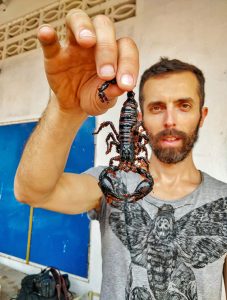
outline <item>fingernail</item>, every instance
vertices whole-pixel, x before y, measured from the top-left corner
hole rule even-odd
[[[112,65],[105,65],[101,67],[100,70],[100,74],[103,76],[114,76],[115,74],[115,73],[114,69]]]
[[[41,32],[45,33],[43,32],[48,33],[53,31],[52,28],[48,27],[50,26],[45,25],[41,25],[38,29],[39,32],[43,31]]]
[[[87,29],[84,29],[80,31],[79,36],[81,38],[86,38],[95,37],[95,36],[92,31],[91,31]]]
[[[125,85],[130,86],[133,84],[133,80],[134,81],[132,76],[128,74],[125,74],[121,76],[121,83]]]

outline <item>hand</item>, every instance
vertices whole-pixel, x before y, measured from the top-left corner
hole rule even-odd
[[[74,9],[67,14],[66,21],[67,31],[66,44],[61,47],[56,33],[50,25],[42,25],[38,31],[38,38],[40,42],[44,53],[45,61],[45,70],[49,84],[56,96],[61,110],[68,112],[76,111],[84,112],[91,115],[99,115],[106,111],[116,103],[116,98],[125,92],[131,90],[135,87],[138,74],[139,63],[138,62],[138,50],[133,40],[129,38],[122,38],[116,41],[114,25],[107,16],[100,15],[91,20],[86,13],[78,9]],[[104,81],[117,78],[117,85],[112,85],[107,89],[106,94],[110,103],[102,103],[98,97],[97,90]]]

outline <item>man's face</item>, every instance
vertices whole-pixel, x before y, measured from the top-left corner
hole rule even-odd
[[[145,84],[143,90],[144,100],[145,98],[143,109],[144,107],[143,119],[145,127],[149,135],[152,150],[156,157],[161,161],[168,164],[176,163],[184,160],[191,151],[196,140],[197,140],[199,127],[201,127],[206,116],[207,112],[207,108],[200,109],[200,99],[198,93],[198,81],[194,74],[190,72],[181,72],[177,73],[172,73],[151,78]]]

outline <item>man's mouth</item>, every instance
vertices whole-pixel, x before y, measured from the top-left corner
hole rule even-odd
[[[160,139],[160,143],[164,145],[170,146],[174,146],[179,145],[179,144],[182,139],[178,136],[174,136],[170,135],[172,136],[165,136]]]

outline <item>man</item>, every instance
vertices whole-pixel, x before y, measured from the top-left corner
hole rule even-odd
[[[122,204],[114,205],[107,204],[98,185],[98,176],[103,168],[97,167],[79,175],[63,173],[69,150],[76,133],[88,114],[95,115],[102,114],[115,104],[117,96],[135,87],[138,71],[138,51],[133,41],[127,37],[116,41],[113,25],[106,16],[97,16],[91,21],[85,13],[79,10],[72,10],[67,17],[67,45],[61,48],[54,30],[48,25],[42,26],[38,33],[45,57],[45,67],[48,80],[54,93],[44,114],[26,146],[15,179],[15,195],[18,200],[34,206],[65,213],[74,214],[88,211],[91,218],[97,218],[100,222],[102,239],[103,277],[101,299],[107,300],[138,299],[193,299],[216,300],[221,298],[221,283],[223,266],[227,247],[226,215],[227,201],[227,185],[196,169],[192,157],[192,149],[208,111],[203,105],[204,99],[204,78],[202,72],[195,67],[176,60],[163,59],[144,73],[140,87],[141,117],[148,132],[152,149],[152,154],[149,167],[155,183],[152,193],[136,203],[128,204],[125,208]],[[97,88],[105,81],[116,77],[118,85],[112,85],[105,91],[110,102],[102,104],[97,95]],[[133,191],[141,179],[137,174],[129,173],[125,177],[128,190]]]

